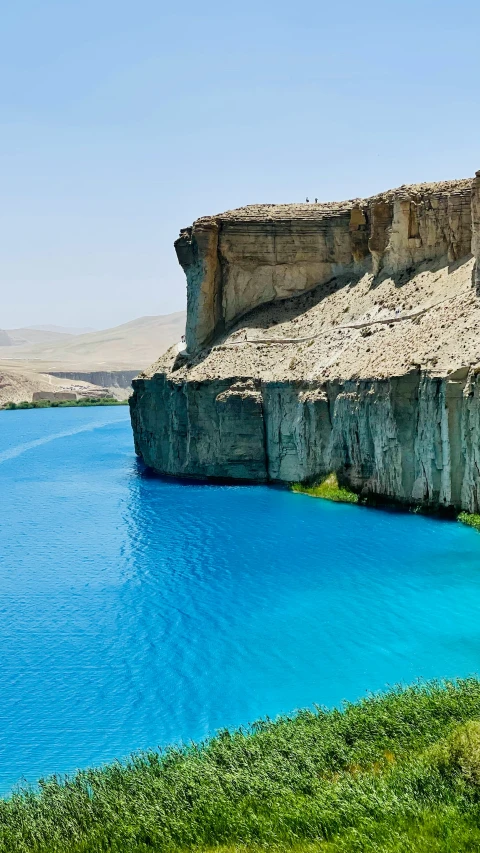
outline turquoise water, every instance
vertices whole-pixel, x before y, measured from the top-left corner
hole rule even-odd
[[[334,504],[266,487],[227,487],[180,483],[147,476],[134,457],[127,407],[14,411],[0,413],[0,791],[6,792],[17,782],[123,757],[133,750],[206,736],[222,726],[232,726],[314,703],[332,705],[396,683],[422,678],[465,675],[480,670],[480,535],[459,524]]]

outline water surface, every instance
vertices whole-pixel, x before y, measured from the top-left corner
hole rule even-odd
[[[0,413],[0,792],[7,792],[16,782],[120,758],[137,749],[203,737],[223,726],[233,726],[315,703],[332,705],[396,683],[422,678],[465,675],[480,670],[480,535],[460,524],[335,504],[265,487],[192,485],[145,476],[134,455],[127,407],[27,410]]]

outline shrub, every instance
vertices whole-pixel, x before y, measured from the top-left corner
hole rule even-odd
[[[307,494],[311,496],[327,499],[335,502],[354,503],[358,503],[359,497],[357,494],[339,485],[336,473],[331,473],[318,483],[311,485],[306,485],[299,483],[293,484],[292,489],[295,492]]]
[[[453,683],[416,685],[346,705],[342,710],[306,710],[276,721],[262,720],[247,729],[223,732],[202,744],[133,756],[129,761],[78,772],[74,777],[44,779],[37,790],[28,789],[0,802],[0,850],[5,853],[173,853],[177,851],[269,851],[292,850],[305,853],[464,853],[480,850],[480,811],[478,793],[480,760],[480,682],[474,678]]]

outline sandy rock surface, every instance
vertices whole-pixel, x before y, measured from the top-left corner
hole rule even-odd
[[[237,323],[231,331],[187,364],[179,358],[175,346],[143,375],[149,376],[164,370],[174,378],[195,381],[232,376],[253,376],[264,380],[354,378],[384,377],[401,374],[417,366],[439,375],[480,360],[480,299],[472,282],[473,259],[469,258],[455,264],[421,268],[413,275],[375,280],[371,273],[358,278],[337,279],[305,295],[257,309]]]

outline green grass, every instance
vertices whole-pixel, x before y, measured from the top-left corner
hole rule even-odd
[[[80,772],[72,778],[41,781],[39,791],[22,791],[0,802],[0,850],[4,853],[151,853],[155,851],[284,851],[335,853],[458,853],[480,850],[480,681],[472,678],[453,683],[418,685],[345,706],[344,710],[308,710],[274,721],[261,721],[244,730],[224,731],[203,744],[139,755],[126,762]]]
[[[457,520],[480,531],[480,515],[464,512],[463,512],[458,515]]]
[[[298,483],[292,484],[292,491],[337,502],[350,503],[358,503],[360,499],[358,495],[339,485],[336,473],[332,473],[319,483],[309,486]]]
[[[39,409],[57,407],[61,408],[66,407],[104,406],[128,405],[128,400],[120,401],[114,398],[104,398],[86,397],[78,400],[56,401],[43,400],[34,402],[26,401],[18,403],[11,402],[6,404],[3,408],[5,410]]]

